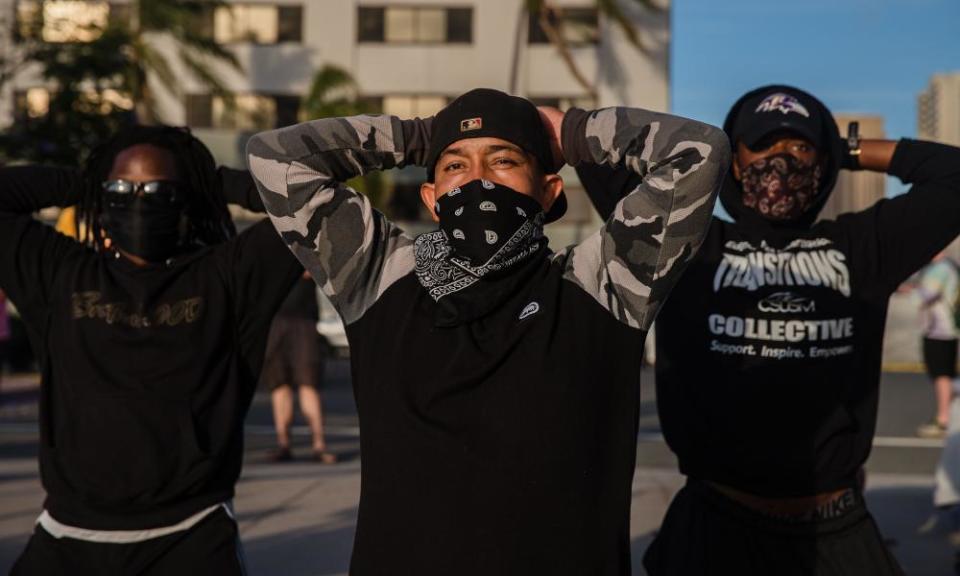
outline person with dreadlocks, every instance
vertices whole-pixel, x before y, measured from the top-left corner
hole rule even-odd
[[[237,235],[226,205],[229,201],[258,211],[264,209],[248,173],[217,167],[208,149],[184,128],[133,126],[125,129],[92,153],[83,171],[45,167],[15,167],[0,169],[0,283],[27,323],[42,371],[39,458],[46,499],[34,533],[11,574],[243,574],[244,568],[230,503],[242,461],[242,423],[256,387],[272,316],[303,271],[266,220]],[[30,217],[44,207],[76,205],[80,241],[64,236]]]

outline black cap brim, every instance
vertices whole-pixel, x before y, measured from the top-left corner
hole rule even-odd
[[[811,142],[815,147],[819,148],[821,144],[819,135],[805,125],[788,122],[782,122],[778,124],[767,124],[762,126],[758,126],[741,134],[739,138],[748,148],[755,149],[763,139],[771,134],[778,132],[790,132],[798,134]]]
[[[566,197],[564,192],[560,192],[562,193],[557,197],[547,214],[545,219],[546,223],[550,223],[560,219],[567,211],[568,205]]]

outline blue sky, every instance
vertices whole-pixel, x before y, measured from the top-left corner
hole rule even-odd
[[[673,0],[672,109],[675,113],[720,125],[732,102],[749,89],[768,83],[788,83],[810,91],[835,112],[863,112],[883,115],[888,138],[916,136],[916,95],[924,88],[933,72],[960,71],[960,0]]]

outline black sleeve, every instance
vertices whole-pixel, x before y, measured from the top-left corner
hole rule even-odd
[[[593,206],[604,221],[609,219],[618,203],[635,189],[641,182],[641,177],[631,170],[624,167],[602,165],[587,163],[580,163],[576,168],[576,172]]]
[[[404,163],[421,166],[425,164],[429,151],[433,118],[429,117],[424,119],[418,118],[401,120],[400,123],[404,141]]]
[[[246,230],[228,243],[227,249],[235,299],[236,315],[241,343],[252,357],[262,357],[265,337],[273,316],[305,270],[276,232],[269,219],[265,218]],[[259,360],[254,367],[259,373]]]
[[[35,220],[31,214],[43,208],[75,204],[81,194],[81,178],[78,171],[48,167],[23,166],[0,169],[0,264],[0,286],[15,304],[29,326],[35,327],[48,309],[56,275],[66,256],[84,250],[76,241]]]
[[[960,148],[929,142],[902,139],[898,144],[888,172],[913,186],[910,191],[895,198],[882,200],[867,210],[838,218],[837,222],[846,226],[850,233],[851,248],[857,259],[851,264],[861,281],[891,293],[907,278],[926,264],[960,234]]]
[[[218,174],[222,192],[228,204],[234,204],[251,211],[264,214],[265,209],[252,176],[247,170],[242,170],[225,167],[219,167]]]

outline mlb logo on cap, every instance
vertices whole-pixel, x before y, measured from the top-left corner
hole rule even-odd
[[[482,127],[482,118],[478,117],[462,120],[460,123],[460,131],[464,132],[481,129]]]

